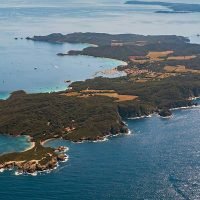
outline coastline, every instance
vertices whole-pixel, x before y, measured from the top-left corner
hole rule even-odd
[[[169,116],[164,117],[159,115],[159,114],[155,112],[149,115],[145,115],[138,117],[131,117],[126,119],[131,120],[135,120],[139,119],[150,118],[154,116],[154,115],[160,117],[164,119],[168,119],[172,117],[173,115],[173,114]],[[200,105],[193,105],[191,106],[181,107],[171,108],[168,110],[173,111],[180,110],[191,109],[200,108]],[[196,100],[200,98],[200,97],[197,97]]]
[[[31,145],[28,147],[23,151],[20,152],[25,152],[30,150],[34,148],[36,145],[37,144],[33,141],[32,140],[33,138],[32,137],[27,135],[26,138],[27,136],[27,142],[31,143],[29,144]]]
[[[129,128],[127,133],[125,133],[111,134],[103,136],[101,139],[91,140],[85,140],[87,139],[83,140],[85,139],[78,141],[76,141],[66,140],[61,137],[62,138],[54,138],[48,139],[42,142],[41,144],[44,145],[49,142],[51,141],[58,140],[56,139],[61,140],[71,142],[75,144],[91,143],[94,143],[105,142],[112,138],[120,136],[127,136],[132,134],[132,132]],[[68,146],[67,148],[66,146],[68,152],[69,149]]]
[[[60,162],[67,162],[69,158],[69,157],[66,153],[69,149],[68,147],[60,146],[56,148],[45,147],[35,146],[35,141],[34,143],[34,147],[32,143],[32,146],[24,152],[5,154],[4,157],[4,162],[1,157],[0,166],[0,172],[4,172],[6,170],[10,171],[14,171],[15,176],[16,175],[29,175],[36,176],[39,172],[40,174],[44,173],[48,173],[54,170],[58,167]],[[40,154],[40,149],[42,148],[44,152],[46,148],[46,152],[41,154],[40,158],[37,158],[36,154]],[[34,151],[35,156],[31,155],[28,154]],[[9,155],[10,159],[6,158]],[[24,158],[27,157],[28,155],[28,158]]]
[[[74,57],[76,56],[91,57],[95,58],[106,59],[110,61],[122,62],[120,63],[122,64],[118,65],[114,66],[114,67],[98,71],[95,72],[93,76],[94,77],[98,77],[98,73],[99,74],[104,77],[106,77],[106,75],[112,75],[114,74],[113,72],[115,69],[115,75],[116,74],[120,75],[117,77],[123,76],[128,74],[124,71],[119,70],[118,68],[120,67],[124,67],[128,65],[128,62],[123,60],[117,59],[106,57],[97,56],[87,55],[78,54],[76,55],[77,54],[74,55],[69,53],[70,51],[67,53],[59,53],[56,55],[61,56],[74,56]],[[76,80],[71,83],[78,81]],[[124,73],[123,75],[121,74]],[[84,44],[83,42],[82,44]],[[97,46],[98,48],[98,45]]]
[[[178,110],[191,109],[196,108],[200,108],[200,105],[191,105],[193,106],[182,107],[172,108],[169,110],[173,111]]]
[[[26,169],[21,170],[20,168],[18,169],[19,166],[25,166],[27,162],[22,159],[23,160],[15,161],[10,161],[3,163],[1,167],[0,168],[0,172],[4,172],[6,170],[15,170],[15,175],[30,175],[35,176],[38,174],[44,173],[48,173],[55,169],[59,166],[59,162],[67,162],[67,161],[69,158],[70,157],[63,152],[65,152],[69,150],[69,149],[70,148],[61,146],[56,149],[54,149],[54,151],[62,154],[62,158],[58,160],[56,158],[55,164],[51,167],[46,167],[41,170],[24,170]],[[91,140],[84,140],[75,142],[71,141],[72,142],[78,144],[80,143],[91,142],[95,143],[108,141],[110,138],[115,137],[122,136],[131,135],[131,133],[130,129],[128,129],[128,133],[119,133],[114,135],[108,134],[110,135],[106,135],[99,139],[90,141]],[[36,143],[31,141],[32,138],[29,136],[27,136],[29,141],[31,142],[30,146],[24,151],[23,152],[31,151],[36,145]],[[128,119],[132,120],[152,117],[154,115],[158,116],[158,114],[154,113],[153,114],[146,116],[137,117]],[[172,110],[189,109],[198,107],[199,109],[199,106],[187,106],[189,107],[184,107],[174,108],[170,109]],[[56,138],[50,138],[41,142],[40,141],[40,145],[44,145],[50,141],[52,140],[56,140]],[[40,160],[37,160],[36,159],[28,161],[29,165],[33,165],[34,163],[39,164]],[[164,118],[170,118],[173,116],[172,115],[168,117],[161,117]],[[43,148],[47,148],[49,147],[45,147]],[[54,159],[53,156],[52,159]],[[63,138],[58,138],[61,139]]]
[[[35,142],[30,142],[30,146],[23,151],[20,152],[25,152],[30,150],[34,148],[35,146]]]
[[[57,138],[51,138],[40,142],[41,145],[43,146],[48,142]]]
[[[121,62],[121,64],[119,65],[117,64],[111,68],[109,68],[102,70],[97,71],[93,74],[91,74],[91,78],[97,77],[100,76],[112,78],[113,77],[109,77],[110,74],[110,76],[114,75],[118,75],[116,76],[119,77],[126,75],[126,73],[122,71],[118,70],[118,67],[123,66],[127,66],[128,64],[128,63],[122,60],[115,59],[104,57],[98,57],[86,55],[70,55],[66,54],[66,55],[71,56],[76,56],[91,57],[96,58],[105,59],[112,62]],[[44,93],[42,94],[49,93],[49,94],[52,93],[63,92],[67,90],[69,86],[69,83],[67,86],[65,82],[65,86],[64,84],[58,88],[53,89],[47,88],[41,91],[41,88],[37,90],[33,90],[25,91],[27,94],[31,94]],[[0,100],[6,100],[11,96],[12,92],[16,92],[14,91],[11,92],[6,94],[7,95],[1,96],[0,95]],[[83,81],[87,79],[82,79],[84,80],[75,80],[70,83],[71,84],[78,81]],[[111,70],[115,70],[115,74],[109,73],[109,71],[113,71]],[[85,43],[80,43],[83,44]]]

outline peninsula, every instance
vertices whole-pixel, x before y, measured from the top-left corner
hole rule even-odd
[[[65,155],[56,153],[55,149],[47,148],[42,145],[45,140],[55,138],[61,138],[75,142],[86,141],[102,140],[106,137],[122,133],[128,133],[128,127],[124,124],[123,119],[145,116],[156,113],[164,117],[171,115],[170,109],[180,107],[185,107],[194,105],[192,98],[200,96],[200,45],[195,44],[191,44],[187,38],[178,36],[146,36],[131,34],[125,34],[113,35],[101,33],[75,33],[64,35],[56,33],[46,36],[37,36],[26,38],[35,42],[42,42],[62,43],[66,42],[77,43],[89,43],[95,45],[79,51],[69,51],[67,55],[73,56],[82,55],[111,58],[125,61],[127,65],[116,67],[116,70],[125,72],[126,76],[115,78],[98,77],[82,81],[73,82],[66,91],[51,93],[28,94],[23,91],[13,92],[7,100],[0,100],[0,133],[14,135],[26,135],[30,136],[35,145],[32,149],[19,153],[13,153],[0,156],[0,168],[16,168],[26,172],[42,171],[55,168],[58,161],[65,159]],[[58,51],[58,55],[66,55]]]

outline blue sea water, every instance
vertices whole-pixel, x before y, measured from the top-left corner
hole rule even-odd
[[[89,200],[94,200],[98,199],[107,200],[121,200],[146,199],[157,200],[164,199],[169,200],[196,199],[200,199],[200,178],[199,174],[200,162],[199,158],[200,154],[199,120],[200,108],[179,110],[173,113],[173,118],[169,119],[163,119],[157,116],[150,118],[126,121],[132,131],[131,135],[115,137],[105,142],[76,144],[60,140],[50,141],[45,145],[52,146],[65,145],[69,147],[69,158],[68,162],[61,164],[56,170],[49,174],[34,177],[28,176],[14,176],[14,172],[5,172],[0,175],[0,195],[9,200],[14,199],[24,200],[31,196],[32,200],[41,200],[46,199],[50,200],[59,199],[65,199],[76,200],[80,199]]]
[[[172,119],[163,119],[156,116],[150,118],[126,121],[133,134],[113,138],[105,142],[76,144],[60,140],[50,141],[47,145],[53,146],[66,145],[70,148],[69,153],[69,161],[60,165],[58,169],[49,174],[34,176],[15,176],[13,171],[8,171],[0,174],[0,199],[14,200],[23,200],[27,199],[38,200],[48,199],[93,200],[99,199],[106,200],[130,200],[139,199],[158,200],[163,199],[169,200],[200,199],[200,141],[199,120],[200,108],[188,110],[176,110]],[[192,43],[200,43],[200,38],[195,35],[199,33],[200,21],[200,13],[182,14],[156,14],[155,10],[166,9],[154,6],[134,6],[124,5],[125,0],[33,0],[0,0],[0,99],[8,97],[9,93],[22,88],[28,92],[44,92],[63,89],[67,87],[63,80],[81,80],[93,77],[94,73],[103,69],[112,68],[122,63],[119,61],[81,56],[75,57],[59,57],[55,55],[60,52],[66,52],[72,49],[82,49],[89,44],[54,44],[40,43],[18,39],[17,41],[13,38],[47,34],[55,32],[69,33],[79,31],[122,33],[157,34],[176,34],[190,37]],[[0,136],[0,153],[16,151],[21,151],[28,147],[27,139],[23,137],[16,138]],[[177,2],[192,3],[199,3],[199,0],[176,0]]]

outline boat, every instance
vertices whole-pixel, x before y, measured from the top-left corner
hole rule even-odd
[[[64,82],[66,83],[70,83],[72,81],[70,80],[65,80]]]

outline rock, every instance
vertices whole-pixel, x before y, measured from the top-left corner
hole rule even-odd
[[[58,53],[57,56],[65,56],[69,54],[63,53]]]
[[[4,166],[4,168],[11,169],[14,167],[14,163],[8,162],[10,163],[5,163]]]
[[[121,133],[128,133],[129,130],[128,130],[127,126],[123,126],[120,130]]]
[[[37,164],[36,167],[36,171],[42,171],[46,170],[46,165]]]
[[[22,168],[23,168],[23,171],[29,173],[34,173],[36,170],[36,162],[30,161],[26,163],[25,163]]]
[[[16,162],[15,165],[15,167],[19,168],[17,169],[22,169],[23,167],[23,163],[20,163]]]
[[[53,160],[49,161],[47,165],[48,169],[54,169],[56,167],[57,163],[56,159],[51,159]]]
[[[167,109],[162,109],[164,110],[159,111],[159,115],[162,117],[168,117],[172,115],[172,112],[171,111]]]
[[[64,152],[68,149],[67,148],[63,146],[59,146],[59,147],[55,149],[55,152],[59,153],[60,152]]]
[[[64,161],[66,158],[65,154],[60,154],[57,156],[57,160],[60,161]]]

